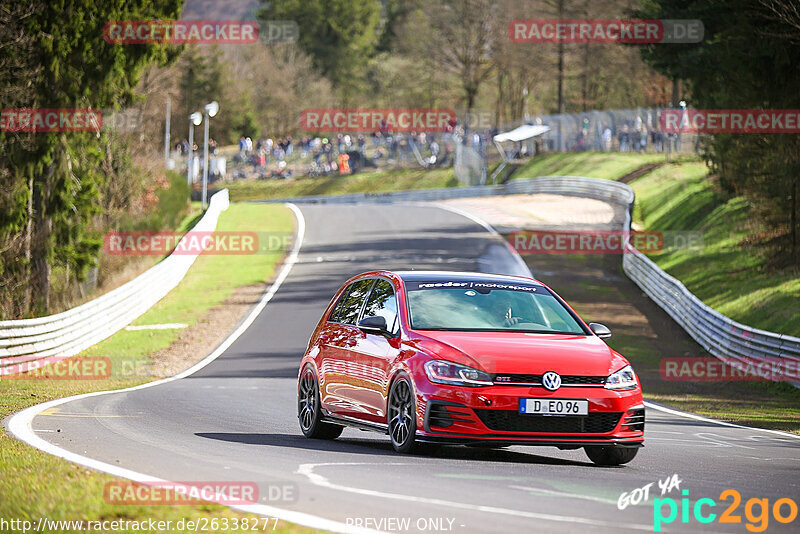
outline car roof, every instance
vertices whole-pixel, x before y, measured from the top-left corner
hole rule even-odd
[[[435,282],[454,281],[463,282],[486,281],[488,280],[497,282],[518,283],[531,283],[539,285],[541,283],[532,278],[519,276],[493,274],[473,272],[445,271],[396,271],[393,273],[398,276],[405,282],[425,281]]]

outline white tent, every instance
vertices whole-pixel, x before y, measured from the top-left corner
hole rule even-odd
[[[543,134],[549,132],[551,127],[542,125],[522,125],[514,130],[496,135],[492,138],[496,142],[502,142],[506,141],[519,142],[524,141]]]
[[[491,177],[493,184],[496,178],[505,168],[510,163],[518,161],[517,159],[510,159],[500,143],[507,141],[517,143],[525,141],[547,133],[552,129],[548,126],[540,125],[529,125],[525,124],[510,131],[493,136],[493,141],[503,160],[501,164],[493,173]],[[516,150],[513,155],[516,157]]]

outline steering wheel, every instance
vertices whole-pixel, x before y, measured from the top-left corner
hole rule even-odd
[[[504,319],[504,326],[509,327],[513,326],[521,322],[527,322],[524,318],[516,316],[512,316]]]

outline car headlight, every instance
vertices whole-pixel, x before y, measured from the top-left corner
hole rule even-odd
[[[493,385],[491,377],[488,373],[471,367],[443,360],[433,360],[425,363],[424,367],[428,378],[431,382],[443,384],[475,387],[476,386]]]
[[[604,387],[608,389],[617,390],[622,390],[635,389],[638,385],[636,376],[631,366],[628,365],[607,377],[605,381]]]

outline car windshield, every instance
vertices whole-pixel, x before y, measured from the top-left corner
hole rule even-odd
[[[587,333],[568,309],[546,288],[540,285],[489,281],[454,281],[423,281],[406,283],[408,305],[412,328],[422,330],[503,331],[546,333],[582,334]]]

